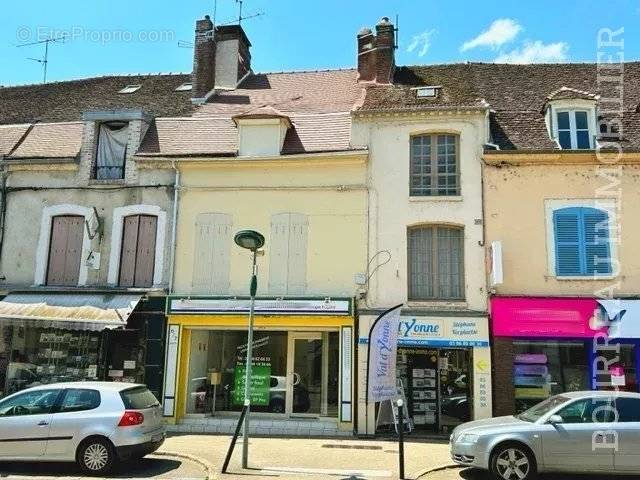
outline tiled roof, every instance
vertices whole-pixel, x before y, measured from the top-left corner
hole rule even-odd
[[[83,112],[95,110],[141,109],[155,118],[140,147],[140,155],[176,156],[181,155],[234,155],[237,151],[237,128],[231,118],[241,114],[279,114],[290,118],[293,125],[285,138],[284,153],[295,153],[350,150],[351,120],[350,113],[363,98],[364,90],[357,82],[356,69],[252,74],[244,79],[237,90],[216,92],[204,105],[194,106],[191,102],[191,91],[176,92],[175,88],[191,79],[187,74],[120,76],[102,77],[47,84],[0,88],[0,124],[15,124],[0,128],[0,156],[14,150],[11,158],[44,158],[75,157],[79,151],[82,134],[82,124],[60,123],[56,127],[54,122],[75,122],[81,120]],[[127,85],[141,85],[140,89],[130,94],[117,93]],[[29,126],[17,124],[36,124],[19,147],[15,146]]]
[[[237,127],[229,117],[209,117],[199,116],[190,118],[161,118],[156,120],[147,133],[138,153],[141,156],[234,156],[238,149],[238,141]],[[290,119],[294,127],[287,131],[282,154],[292,154],[350,150],[351,117],[349,112],[340,113],[291,115]]]
[[[29,128],[28,124],[18,125],[0,126],[0,157],[9,154],[24,135]]]
[[[547,133],[542,110],[547,99],[573,98],[616,97],[616,83],[597,84],[597,64],[542,64],[520,65],[480,63],[463,64],[403,67],[397,69],[393,86],[380,86],[367,89],[367,94],[360,111],[366,112],[390,110],[425,110],[439,108],[481,106],[484,99],[491,110],[491,129],[494,142],[503,150],[524,149],[558,149]],[[629,149],[640,149],[640,114],[638,110],[640,103],[640,62],[626,62],[624,66],[624,111],[623,116],[624,133],[623,147]],[[437,97],[429,99],[417,99],[413,86],[443,85]],[[615,73],[610,70],[602,73],[611,75]],[[608,90],[602,90],[603,84]]]
[[[14,159],[41,158],[53,159],[60,158],[75,158],[80,152],[82,142],[83,122],[64,122],[62,123],[55,123],[37,124],[33,125],[27,135],[22,140],[6,158],[10,160]]]
[[[138,153],[143,156],[214,155],[235,155],[238,149],[237,140],[237,128],[231,118],[241,115],[280,115],[288,117],[293,125],[285,138],[283,153],[288,154],[351,150],[351,112],[363,98],[364,88],[357,83],[357,72],[353,69],[341,70],[255,74],[249,75],[236,90],[217,92],[203,105],[199,106],[190,119],[158,119],[148,133]]]
[[[141,108],[153,116],[178,116],[189,115],[193,109],[190,101],[191,91],[175,92],[175,88],[191,79],[190,74],[160,74],[156,75],[140,75],[108,76],[43,84],[9,87],[0,87],[0,124],[11,124],[41,122],[60,122],[81,120],[83,112],[91,110],[108,110],[126,108]],[[119,94],[118,91],[128,85],[141,85],[140,89],[130,94]]]

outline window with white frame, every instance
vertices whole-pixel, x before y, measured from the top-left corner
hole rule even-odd
[[[581,149],[589,149],[593,148],[593,135],[590,127],[589,116],[590,112],[586,110],[560,110],[556,112],[557,139],[562,149],[570,149],[574,150]]]

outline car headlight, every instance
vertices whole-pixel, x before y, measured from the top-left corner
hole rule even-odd
[[[477,443],[479,439],[479,435],[467,433],[463,434],[458,438],[457,443],[465,443],[469,444],[469,443],[473,444]]]

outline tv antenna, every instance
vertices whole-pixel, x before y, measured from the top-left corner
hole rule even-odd
[[[241,26],[242,21],[245,20],[258,17],[265,15],[264,11],[244,16],[243,13],[243,4],[244,0],[235,0],[239,8],[238,15],[237,19],[221,24],[219,25],[228,25],[236,23]]]
[[[49,61],[48,59],[49,49],[49,43],[64,42],[66,39],[66,35],[59,36],[53,37],[48,37],[45,39],[28,43],[17,45],[18,48],[22,47],[45,44],[44,56],[40,58],[27,57],[27,59],[37,62],[41,64],[43,68],[43,83],[47,84],[47,69]]]

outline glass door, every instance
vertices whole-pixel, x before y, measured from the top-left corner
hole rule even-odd
[[[307,333],[290,332],[289,335],[288,378],[287,386],[288,390],[287,399],[287,414],[294,416],[311,416],[316,417],[322,414],[324,388],[323,387],[324,367],[323,358],[326,354],[323,350],[323,341],[321,332]]]

